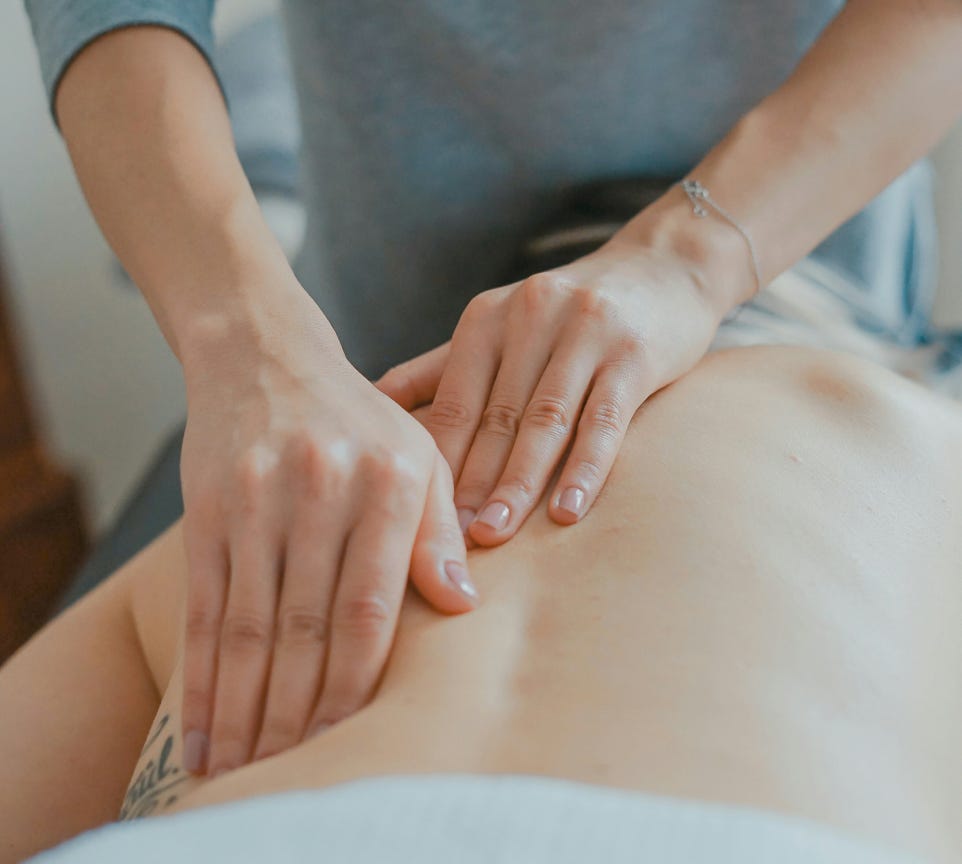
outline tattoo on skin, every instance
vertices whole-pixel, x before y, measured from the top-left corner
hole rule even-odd
[[[156,752],[135,774],[126,793],[119,817],[121,821],[145,817],[155,812],[158,808],[165,809],[177,800],[177,787],[190,778],[189,773],[184,771],[181,766],[173,764],[171,760],[175,734],[170,724],[170,714],[165,714],[156,723],[143,747],[138,765],[152,748]]]

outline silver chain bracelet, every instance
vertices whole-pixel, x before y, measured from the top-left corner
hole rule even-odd
[[[706,205],[715,212],[739,232],[745,240],[750,254],[756,280],[757,292],[761,291],[762,286],[759,263],[754,244],[749,233],[735,217],[713,199],[708,189],[697,180],[685,179],[676,184],[681,186],[693,207],[695,217],[705,217],[708,212]]]

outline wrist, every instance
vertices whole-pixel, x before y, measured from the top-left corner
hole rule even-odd
[[[208,352],[226,338],[241,340],[257,337],[272,317],[278,317],[289,307],[306,298],[281,247],[267,225],[249,187],[191,198],[182,196],[172,208],[171,218],[159,226],[159,238],[137,231],[122,260],[147,299],[166,338],[186,369],[198,354],[204,361]]]
[[[198,383],[236,374],[249,375],[251,369],[265,363],[287,363],[301,346],[309,346],[313,357],[328,358],[332,363],[346,360],[335,332],[317,305],[291,274],[286,280],[240,285],[224,293],[223,302],[216,308],[197,313],[182,327],[179,337],[179,352],[189,393]]]
[[[615,236],[616,241],[634,243],[673,254],[683,259],[696,284],[715,309],[721,319],[736,306],[749,300],[755,295],[758,285],[750,248],[745,237],[732,225],[713,212],[701,218],[695,215],[689,198],[679,186],[673,186],[668,192],[626,224]]]

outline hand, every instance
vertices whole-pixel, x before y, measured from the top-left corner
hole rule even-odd
[[[271,325],[278,338],[224,339],[187,373],[189,414],[182,461],[188,570],[183,720],[187,769],[215,774],[280,751],[354,712],[370,699],[388,656],[408,575],[425,599],[441,612],[456,613],[473,609],[479,598],[467,576],[464,540],[456,520],[451,473],[426,429],[349,366],[320,312],[304,295],[304,306]]]
[[[468,304],[450,342],[390,370],[376,385],[406,409],[434,400],[426,423],[456,478],[455,500],[461,525],[478,545],[500,545],[515,534],[539,500],[567,448],[571,449],[550,500],[549,517],[563,525],[574,524],[591,508],[605,482],[635,411],[651,394],[689,370],[705,353],[724,313],[703,289],[699,268],[676,251],[618,236],[601,249],[564,267],[531,276],[521,282],[481,293]]]

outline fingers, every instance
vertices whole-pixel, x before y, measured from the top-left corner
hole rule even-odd
[[[192,575],[187,584],[186,623],[184,659],[182,726],[184,739],[184,768],[192,773],[203,773],[207,768],[221,623],[226,598],[228,579],[228,557],[226,549],[214,540],[209,521],[188,509],[184,525],[185,548],[189,571]]]
[[[452,476],[458,478],[471,444],[500,362],[501,333],[491,333],[491,292],[487,292],[471,301],[452,337],[450,353],[425,425],[451,469]]]
[[[411,560],[411,579],[425,600],[440,611],[450,613],[466,612],[476,607],[480,601],[480,594],[468,574],[464,538],[453,503],[453,485],[450,469],[443,457],[438,452],[423,516],[415,542]]]
[[[433,400],[449,357],[451,345],[449,341],[421,355],[392,368],[375,382],[375,386],[408,411],[427,404]]]
[[[322,692],[308,725],[308,734],[318,732],[358,710],[368,702],[378,682],[390,649],[406,584],[414,540],[425,504],[426,488],[413,473],[406,477],[399,476],[391,469],[377,468],[376,490],[361,503],[360,520],[348,539],[331,615],[330,645]]]
[[[636,382],[637,370],[632,370],[627,362],[603,367],[595,382],[582,412],[574,442],[549,503],[549,516],[560,524],[572,524],[578,521],[594,503],[609,474],[623,442],[631,419],[644,398]]]
[[[560,524],[571,524],[582,517],[599,494],[626,433],[628,423],[642,400],[644,383],[648,378],[640,343],[635,332],[625,329],[617,303],[594,287],[574,287],[543,274],[525,281],[518,290],[511,332],[502,351],[504,356],[481,422],[459,478],[455,498],[460,512],[478,507],[477,516],[469,525],[469,539],[485,547],[505,542],[518,530],[540,499],[554,469],[574,437],[573,449],[549,512]],[[544,334],[557,334],[555,344],[547,343]]]
[[[574,427],[595,371],[595,349],[587,343],[565,343],[552,358],[532,396],[524,408],[516,439],[510,443],[510,453],[503,467],[490,476],[485,476],[481,467],[474,475],[473,450],[462,478],[466,489],[474,488],[484,503],[478,509],[478,519],[470,526],[470,537],[479,544],[488,546],[503,543],[515,534],[538,503],[574,432]]]
[[[460,513],[477,513],[469,536],[476,541],[491,540],[492,532],[507,538],[506,528],[521,525],[520,511],[529,512],[543,492],[549,473],[538,482],[533,476],[541,469],[525,465],[523,485],[514,488],[512,501],[488,498],[504,471],[524,425],[539,427],[543,448],[550,450],[539,462],[557,460],[563,449],[568,430],[562,427],[567,401],[580,399],[588,380],[583,381],[581,393],[570,395],[564,367],[555,365],[553,375],[540,385],[550,361],[566,309],[556,285],[550,281],[530,279],[518,289],[518,298],[509,317],[502,362],[457,483],[455,497]],[[581,361],[573,377],[591,379],[590,362]],[[571,357],[562,338],[563,362],[570,363]],[[532,397],[540,389],[540,402],[532,403]]]
[[[234,537],[231,546],[231,581],[221,629],[214,713],[211,728],[209,773],[213,776],[240,766],[249,761],[260,723],[261,709],[272,650],[277,593],[282,563],[277,557],[281,538],[267,527],[266,523],[249,518],[243,522],[240,532]]]
[[[322,684],[322,678],[330,637],[330,611],[342,557],[346,528],[331,509],[315,506],[301,509],[290,538],[283,583],[276,621],[274,649],[267,695],[260,732],[253,759],[260,759],[280,752],[302,741]]]

